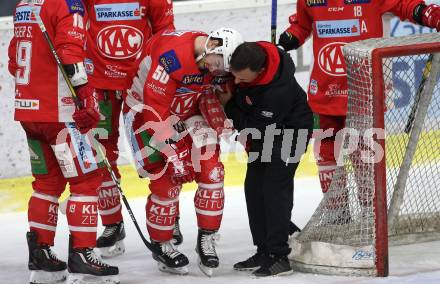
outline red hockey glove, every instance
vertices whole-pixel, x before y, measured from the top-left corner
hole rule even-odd
[[[219,136],[223,134],[232,134],[233,130],[232,123],[228,120],[221,104],[217,96],[213,92],[211,89],[200,96],[199,101],[199,109],[203,117],[211,128],[214,129]]]
[[[425,7],[422,12],[422,21],[423,25],[431,28],[435,28],[438,31],[440,31],[440,6],[433,4],[432,4]]]
[[[97,100],[97,95],[94,88],[88,85],[84,85],[79,87],[76,91],[82,105],[81,108],[77,108],[74,113],[72,117],[76,124],[76,126],[83,135],[93,128],[95,128],[100,120],[99,107]]]
[[[191,160],[191,153],[189,148],[182,137],[180,140],[176,142],[172,141],[168,142],[164,149],[161,149],[162,154],[164,154],[168,165],[167,170],[171,177],[172,182],[177,185],[185,183],[192,182],[195,178],[195,172]]]

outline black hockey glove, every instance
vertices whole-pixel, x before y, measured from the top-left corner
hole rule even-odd
[[[282,46],[286,52],[294,49],[296,49],[300,46],[299,41],[296,37],[287,31],[285,31],[280,35],[279,39],[278,44]]]

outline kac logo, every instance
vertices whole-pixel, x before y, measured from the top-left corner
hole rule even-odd
[[[105,28],[98,33],[97,40],[97,47],[101,54],[107,57],[115,59],[124,59],[132,57],[139,53],[141,51],[143,40],[143,35],[141,31],[133,27],[125,25],[113,25]]]
[[[347,43],[341,42],[335,42],[326,45],[322,47],[318,54],[318,63],[321,70],[325,73],[332,76],[346,76],[346,68],[342,51],[342,47]]]

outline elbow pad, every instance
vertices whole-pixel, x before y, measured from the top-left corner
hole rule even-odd
[[[79,63],[69,64],[63,65],[68,77],[72,83],[73,87],[78,87],[87,84],[88,80],[86,71],[83,62],[77,62]]]

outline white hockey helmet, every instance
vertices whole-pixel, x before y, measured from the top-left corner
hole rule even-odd
[[[229,73],[230,70],[230,63],[231,57],[233,53],[238,46],[244,42],[243,38],[239,32],[231,28],[227,28],[223,27],[211,32],[208,37],[208,38],[205,44],[205,54],[218,54],[223,56],[224,64],[224,70]],[[208,44],[209,40],[219,40],[219,46],[212,49],[208,49]]]

